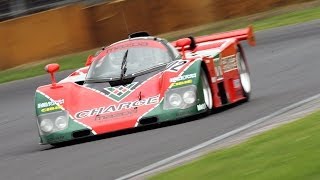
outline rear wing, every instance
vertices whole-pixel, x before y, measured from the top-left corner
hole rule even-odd
[[[203,36],[201,36],[193,38],[195,43],[200,43],[212,41],[225,39],[230,38],[234,38],[238,40],[239,41],[247,40],[249,45],[254,46],[256,45],[255,37],[254,35],[253,26],[249,26],[249,27],[243,29],[235,30],[227,32],[219,33]],[[176,41],[174,42],[171,43],[176,47],[178,47]]]

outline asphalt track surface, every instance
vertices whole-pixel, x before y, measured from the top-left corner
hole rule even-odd
[[[38,137],[35,119],[33,98],[36,87],[50,82],[48,75],[4,84],[0,86],[0,179],[7,180],[74,180],[87,180],[91,179],[98,180],[114,179],[176,154],[215,137],[228,132],[264,116],[268,115],[277,110],[314,95],[320,93],[320,70],[320,20],[303,24],[274,29],[257,33],[257,46],[252,48],[245,45],[251,71],[253,90],[251,101],[201,119],[176,124],[137,131],[130,131],[88,140],[84,142],[60,148],[53,148],[49,145],[43,146],[38,144]],[[66,72],[58,74],[59,78],[65,76]]]

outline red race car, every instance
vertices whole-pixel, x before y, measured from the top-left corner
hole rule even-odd
[[[248,28],[222,33],[198,37],[183,38],[171,43],[163,39],[151,36],[144,32],[131,34],[128,39],[117,42],[104,48],[94,56],[89,56],[85,67],[78,70],[58,83],[55,82],[54,73],[59,70],[59,64],[50,64],[45,67],[52,79],[52,84],[39,87],[36,91],[35,98],[35,108],[41,143],[46,144],[58,145],[62,142],[74,140],[81,138],[142,126],[174,120],[202,113],[207,113],[214,109],[240,101],[244,101],[249,99],[251,88],[248,66],[243,49],[239,42],[246,39],[250,45],[255,45],[255,41],[252,26]]]

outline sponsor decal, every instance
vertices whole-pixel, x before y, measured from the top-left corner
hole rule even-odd
[[[40,110],[41,112],[46,113],[44,112],[49,112],[57,110],[61,110],[62,109],[58,106],[51,106],[53,107],[44,108]]]
[[[115,46],[111,48],[109,48],[105,51],[108,53],[109,53],[119,50],[123,49],[127,49],[131,47],[135,47],[140,46],[144,47],[145,46],[149,46],[149,43],[144,41],[138,41],[136,42],[128,43]]]
[[[172,84],[172,87],[184,86],[185,85],[192,84],[193,83],[192,79],[190,79],[188,80],[176,82]]]
[[[49,142],[54,141],[63,141],[65,138],[65,136],[61,135],[56,135],[58,136],[48,137],[47,138],[48,143]]]
[[[118,102],[131,93],[137,86],[138,82],[133,82],[133,83],[123,86],[123,85],[115,87],[109,87],[103,89],[106,91],[106,95],[110,98]]]
[[[135,101],[129,102],[120,103],[116,105],[112,105],[103,107],[93,108],[95,109],[84,110],[76,113],[75,116],[76,119],[82,119],[88,117],[107,114],[110,113],[119,112],[119,111],[131,109],[136,108],[141,106],[145,106],[154,104],[158,104],[160,100],[159,101],[160,96],[158,95],[159,96],[148,97],[150,98]]]
[[[197,109],[198,111],[205,110],[207,108],[205,103],[197,105]]]
[[[226,72],[233,70],[237,68],[237,64],[235,55],[231,55],[233,56],[230,56],[222,58],[222,63],[223,71]]]
[[[211,82],[214,83],[218,80],[217,79],[216,77],[211,77]]]
[[[176,60],[178,61],[174,61],[170,63],[166,66],[166,71],[177,72],[187,63],[187,61],[181,60]]]
[[[213,62],[214,60],[214,69],[218,80],[223,79],[223,75],[220,63],[220,56],[219,56],[215,58],[214,58]]]
[[[241,87],[240,80],[241,79],[235,79],[234,81],[233,79],[233,84],[234,88],[240,88]]]
[[[97,121],[103,121],[113,118],[111,119],[119,118],[127,116],[130,116],[138,112],[139,111],[135,108],[136,109],[132,109],[127,111],[120,112],[109,114],[107,114],[97,115],[95,119]]]
[[[64,104],[64,99],[62,99],[55,101],[51,101],[42,103],[38,103],[37,106],[38,109],[43,108],[51,107],[57,105],[57,104],[61,105]]]
[[[195,73],[191,74],[189,74],[185,75],[172,78],[170,78],[170,82],[172,83],[180,81],[184,81],[184,80],[196,78],[197,74]]]

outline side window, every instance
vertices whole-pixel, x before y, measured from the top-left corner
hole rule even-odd
[[[174,59],[179,59],[181,56],[177,49],[169,42],[165,40],[163,40],[163,41],[172,53],[173,53]]]

